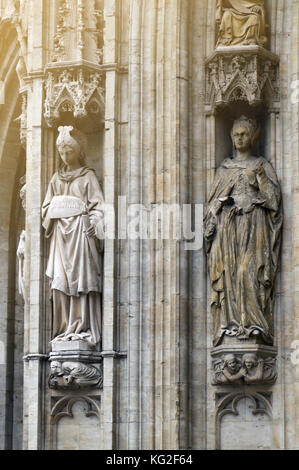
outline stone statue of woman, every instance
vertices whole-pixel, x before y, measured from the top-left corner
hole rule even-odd
[[[265,8],[263,0],[217,0],[216,17],[216,21],[219,25],[219,34],[217,46],[248,45],[257,45],[264,46],[267,42],[266,31]]]
[[[22,297],[25,302],[25,263],[26,233],[23,229],[20,235],[19,242],[17,250],[18,266],[18,287],[19,293]],[[19,180],[22,185],[20,192],[20,197],[24,211],[26,212],[26,175]]]
[[[85,165],[85,154],[87,146],[86,136],[72,127],[59,127],[59,135],[57,141],[57,147],[63,164],[58,172],[54,174],[50,182],[42,210],[43,225],[46,231],[46,237],[50,239],[50,252],[46,274],[50,278],[51,282],[53,313],[53,341],[63,341],[84,340],[93,345],[99,344],[101,339],[101,255],[97,238],[102,238],[102,223],[103,217],[102,204],[104,203],[103,194],[94,171]]]
[[[253,336],[259,341],[269,344],[273,344],[273,334],[274,284],[277,270],[281,241],[282,211],[280,187],[274,169],[265,158],[252,156],[252,150],[259,133],[256,121],[242,117],[234,122],[231,134],[236,151],[236,158],[226,158],[218,168],[209,198],[205,218],[205,235],[211,284],[211,310],[214,317],[214,346],[218,345],[225,335],[235,336],[239,339],[248,339]]]

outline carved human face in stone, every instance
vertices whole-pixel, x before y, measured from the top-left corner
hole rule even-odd
[[[249,355],[244,357],[244,364],[247,370],[251,370],[252,369],[257,365],[257,361],[255,356]]]
[[[228,370],[232,373],[236,373],[238,370],[238,364],[236,358],[232,355],[226,357],[226,362]]]
[[[57,374],[58,374],[62,372],[62,367],[60,362],[56,361],[52,361],[50,366],[51,372],[51,373],[56,375]]]
[[[80,160],[80,148],[76,146],[64,145],[58,145],[57,147],[61,158],[64,163],[69,170],[74,170],[81,167]]]
[[[252,137],[250,128],[244,125],[238,125],[236,126],[235,126],[232,132],[232,136],[234,145],[236,149],[242,152],[249,150],[251,147],[251,139]]]

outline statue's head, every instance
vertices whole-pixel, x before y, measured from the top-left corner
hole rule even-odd
[[[228,368],[228,369],[231,373],[235,373],[238,371],[239,365],[238,367],[238,362],[234,354],[229,354],[225,355],[223,360],[224,364],[224,366]]]
[[[85,166],[85,162],[87,147],[87,140],[85,135],[80,131],[76,129],[71,126],[62,126],[58,128],[59,134],[56,142],[57,148],[62,159],[64,163],[68,165],[70,162],[77,161],[81,166]]]
[[[256,354],[250,353],[244,355],[242,360],[242,364],[247,370],[251,370],[253,368],[257,366],[258,360]]]
[[[259,137],[260,132],[260,128],[257,123],[256,120],[252,119],[243,116],[238,119],[234,121],[233,126],[231,132],[231,137],[234,145],[237,150],[245,151],[249,149],[254,147]]]

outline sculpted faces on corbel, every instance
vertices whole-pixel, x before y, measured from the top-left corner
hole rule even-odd
[[[214,362],[214,372],[213,385],[234,384],[239,384],[237,385],[245,384],[249,385],[254,384],[273,384],[277,378],[276,361],[273,357],[264,358],[260,357],[255,353],[246,353],[242,355],[230,354],[226,354]]]
[[[102,388],[103,383],[103,379],[101,366],[98,368],[92,365],[78,362],[65,361],[65,362],[54,360],[51,363],[51,373],[49,379],[49,386],[51,389],[70,390],[77,390],[87,388]]]

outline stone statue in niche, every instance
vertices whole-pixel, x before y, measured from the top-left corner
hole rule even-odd
[[[98,388],[102,388],[103,382],[102,371],[92,365],[89,365],[77,362],[69,362],[51,361],[51,374],[49,378],[49,387],[53,389],[72,390],[78,390],[78,389],[94,387]]]
[[[103,214],[102,207],[104,200],[102,191],[94,171],[86,166],[85,159],[87,144],[86,136],[78,130],[70,126],[59,127],[59,135],[57,141],[57,146],[62,162],[62,166],[51,179],[42,209],[42,217],[46,235],[50,240],[50,252],[46,274],[50,279],[51,285],[53,316],[53,342],[63,342],[81,340],[88,342],[92,346],[100,344],[101,336],[101,291],[102,277],[100,240],[103,236]]]
[[[25,301],[25,275],[24,271],[25,263],[25,251],[26,233],[23,229],[20,235],[19,242],[17,250],[18,266],[18,290],[24,301]],[[22,185],[20,192],[20,197],[22,202],[22,206],[25,212],[26,210],[26,176],[24,176],[19,180]]]
[[[263,359],[259,357],[254,353],[245,353],[240,360],[233,354],[227,354],[220,360],[214,362],[214,378],[213,385],[234,384],[240,385],[243,384],[273,384],[276,380],[277,377],[276,362],[275,358],[267,358]]]
[[[217,46],[250,45],[258,45],[263,46],[267,43],[266,30],[265,8],[263,0],[217,0],[216,17],[216,21],[219,25],[219,34]]]
[[[273,316],[274,302],[274,284],[277,271],[281,240],[282,214],[281,193],[276,174],[272,166],[265,158],[252,155],[252,150],[259,134],[259,129],[255,120],[242,117],[234,122],[231,134],[236,151],[236,158],[226,158],[218,168],[211,190],[205,215],[205,236],[211,285],[211,309],[214,319],[214,346],[220,345],[224,337],[235,337],[242,341],[253,338],[257,341],[272,345],[274,334]]]

